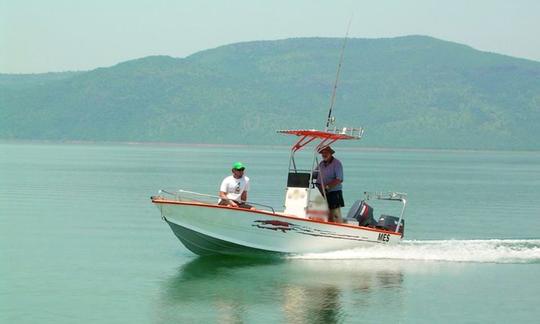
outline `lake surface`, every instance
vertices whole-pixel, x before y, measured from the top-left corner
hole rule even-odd
[[[405,150],[335,149],[345,168],[344,196],[348,207],[366,191],[400,191],[409,193],[404,242],[398,246],[297,256],[280,260],[246,260],[226,258],[201,258],[184,249],[148,199],[160,189],[183,189],[215,194],[223,177],[229,174],[232,163],[239,160],[247,165],[246,173],[252,179],[250,199],[282,209],[288,156],[287,147],[238,147],[5,143],[0,143],[0,323],[374,323],[482,323],[537,322],[540,312],[540,152],[421,151]],[[300,156],[300,162],[310,162],[309,156]]]

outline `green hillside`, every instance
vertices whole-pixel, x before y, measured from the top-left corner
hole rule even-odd
[[[290,138],[275,134],[275,129],[296,128],[323,128],[329,106],[342,40],[330,38],[300,38],[275,41],[263,41],[234,44],[200,52],[183,59],[161,56],[144,58],[90,71],[31,75],[0,75],[0,139],[179,142],[186,143],[273,144],[290,142]],[[540,63],[476,50],[467,46],[423,36],[410,36],[388,39],[348,39],[335,107],[336,125],[341,126],[364,126],[366,131],[362,146],[394,147],[502,149],[540,149]]]

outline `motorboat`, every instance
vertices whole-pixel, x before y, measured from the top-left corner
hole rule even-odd
[[[214,255],[218,254],[244,256],[298,254],[328,252],[384,244],[393,244],[402,240],[404,233],[404,214],[407,201],[407,194],[397,192],[364,192],[363,198],[353,203],[343,223],[327,221],[329,211],[325,193],[317,182],[318,162],[317,154],[323,148],[338,141],[360,139],[364,131],[360,128],[335,128],[322,130],[283,130],[278,133],[298,136],[297,141],[291,146],[284,209],[278,211],[271,206],[250,201],[251,209],[218,204],[219,196],[181,189],[174,191],[160,190],[158,195],[151,197],[152,202],[159,210],[163,219],[186,248],[198,255]],[[401,202],[400,214],[396,216],[382,215],[375,221],[371,204],[374,201]],[[307,147],[312,147],[313,153],[312,166],[308,169],[299,169],[295,160],[296,153]]]
[[[404,213],[407,202],[407,194],[397,192],[364,192],[364,199],[357,200],[350,208],[344,222],[334,222],[328,221],[329,212],[324,183],[317,183],[318,165],[318,151],[339,141],[361,139],[364,133],[363,128],[337,128],[332,114],[347,35],[344,40],[327,118],[325,130],[305,129],[277,131],[282,134],[296,136],[298,140],[291,146],[284,209],[277,211],[273,207],[254,202],[247,202],[253,208],[245,208],[220,205],[218,196],[200,193],[182,189],[173,192],[162,190],[155,196],[151,197],[152,203],[158,207],[162,218],[170,227],[179,240],[192,252],[199,255],[213,255],[217,254],[246,256],[318,253],[373,246],[379,244],[393,244],[402,240],[404,233]],[[400,202],[402,205],[398,216],[382,214],[376,221],[373,216],[373,209],[369,202],[374,200],[389,202]],[[312,168],[299,169],[295,159],[296,153],[309,147],[313,148]]]

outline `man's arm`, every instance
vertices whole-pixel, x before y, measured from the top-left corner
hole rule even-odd
[[[242,202],[246,202],[247,200],[247,191],[242,191],[244,192],[240,195],[242,196],[240,197]]]
[[[223,200],[228,200],[226,193],[227,192],[220,191],[219,193],[219,197]]]
[[[227,179],[229,178],[225,178],[222,182],[220,186],[219,196],[222,201],[226,203],[230,206],[237,207],[237,204],[233,201],[227,198]]]
[[[341,162],[340,162],[336,160],[337,166],[335,171],[336,175],[335,173],[336,178],[331,181],[327,184],[325,185],[329,188],[327,189],[331,189],[336,186],[342,183],[343,181],[343,168]]]
[[[331,181],[327,184],[325,185],[326,189],[331,189],[336,186],[342,183],[343,181],[341,179],[337,178]]]
[[[229,199],[227,196],[226,192],[220,191],[219,194],[220,199],[225,202],[230,206],[236,207],[238,206],[234,201]]]

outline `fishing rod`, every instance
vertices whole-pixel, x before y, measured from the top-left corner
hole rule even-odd
[[[352,15],[349,21],[346,33],[343,43],[342,47],[338,66],[337,70],[336,77],[333,89],[332,97],[331,98],[331,102],[329,110],[326,124],[325,131],[327,131],[329,126],[332,121],[332,111],[335,103],[335,99],[337,87],[339,79],[341,67],[343,62],[344,52],[346,45],[350,28],[352,20]]]

